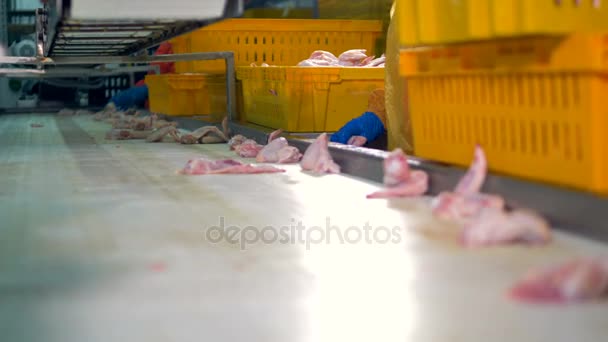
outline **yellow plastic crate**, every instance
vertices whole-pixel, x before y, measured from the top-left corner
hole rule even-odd
[[[215,51],[233,51],[235,55],[235,66],[248,66],[254,63],[260,64],[264,62],[272,65],[289,66],[294,66],[302,60],[307,59],[314,50],[326,50],[337,55],[347,50],[356,48],[367,49],[369,54],[374,53],[376,40],[382,33],[382,21],[370,20],[328,20],[306,19],[228,19],[218,23],[210,25],[188,34],[180,36],[172,40],[174,53],[210,52]],[[223,60],[207,61],[176,62],[176,73],[195,72],[225,72],[225,64]]]
[[[227,113],[226,100],[226,85],[224,75],[192,74],[187,75],[171,74],[165,74],[163,75],[147,75],[145,81],[149,89],[149,99],[150,111],[173,116],[199,116],[211,122],[220,122]]]
[[[465,166],[470,162],[474,145],[480,143],[487,153],[490,169],[497,172],[525,178],[604,194],[608,193],[608,64],[608,35],[594,34],[576,34],[560,38],[530,38],[478,43],[468,43],[444,47],[402,50],[400,56],[400,74],[406,77],[409,108],[413,132],[415,154],[421,157]]]
[[[351,119],[365,113],[369,95],[373,90],[384,86],[384,68],[341,68],[319,67],[237,67],[237,79],[242,81],[244,114],[248,122],[276,129],[280,128],[290,132],[317,132],[336,131]]]
[[[563,34],[587,31],[608,30],[608,7],[605,1],[589,0],[430,0],[400,0],[397,5],[397,12],[400,18],[400,44],[404,47],[416,45],[439,44],[505,37],[551,34]]]

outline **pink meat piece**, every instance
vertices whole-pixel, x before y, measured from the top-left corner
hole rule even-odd
[[[302,155],[300,151],[295,147],[291,146],[287,146],[279,150],[277,154],[278,158],[278,163],[286,164],[291,163],[296,163],[300,161],[302,157]]]
[[[512,298],[525,302],[546,303],[571,303],[588,301],[600,298],[608,293],[608,258],[597,257],[595,258],[579,258],[548,267],[532,270],[520,280],[510,289],[509,293]]]
[[[348,140],[347,144],[350,145],[359,147],[364,146],[367,142],[367,138],[366,138],[363,136],[353,136]]]
[[[247,140],[247,138],[242,135],[234,135],[228,142],[228,144],[230,148],[230,150],[235,150],[237,146],[241,145],[243,142]]]
[[[383,198],[405,197],[414,196],[420,196],[424,194],[428,191],[428,175],[423,171],[415,170],[411,171],[409,179],[389,188],[367,195],[368,199]]]
[[[361,61],[368,57],[365,49],[355,49],[349,50],[344,52],[338,57],[340,65],[347,66],[355,66],[360,65]]]
[[[376,67],[380,66],[384,64],[386,59],[383,55],[382,57],[377,58],[369,62],[366,66],[369,67]]]
[[[297,66],[309,66],[313,67],[324,66],[333,66],[337,65],[324,60],[314,60],[308,59],[300,62]]]
[[[384,171],[383,182],[387,189],[381,190],[368,195],[367,198],[387,198],[411,196],[420,196],[427,192],[428,188],[428,175],[423,171],[411,171],[405,154],[402,149],[396,148],[384,159],[383,166]]]
[[[442,192],[434,199],[432,205],[434,215],[442,219],[460,222],[464,222],[477,216],[481,210],[485,208],[504,209],[505,205],[505,202],[503,198],[499,196],[477,193],[468,196],[452,192]]]
[[[547,243],[551,240],[551,232],[549,224],[541,217],[535,213],[525,210],[516,210],[508,213],[500,208],[483,207],[474,219],[467,223],[462,231],[460,241],[462,245],[469,247],[478,247],[509,244],[512,243],[521,243],[531,245],[539,245]]]
[[[454,191],[457,193],[466,195],[471,194],[478,193],[481,189],[487,173],[487,163],[484,151],[478,144],[475,148],[473,161],[470,167],[464,176],[457,185]]]
[[[309,60],[320,60],[325,61],[331,64],[338,64],[338,58],[330,52],[321,50],[317,50],[313,52],[309,58]]]
[[[409,165],[407,161],[407,157],[401,148],[396,148],[384,159],[383,164],[384,173],[383,180],[384,185],[389,186],[395,186],[406,181],[410,178],[410,170]]]
[[[268,137],[268,143],[269,143],[278,138],[283,132],[283,131],[281,128],[270,133]]]
[[[300,163],[302,170],[311,171],[318,174],[325,173],[340,173],[340,166],[335,163],[330,155],[328,147],[329,141],[328,137],[326,133],[322,133],[307,149],[304,154]]]
[[[279,137],[279,138],[272,140],[268,145],[264,146],[260,152],[256,155],[256,161],[262,163],[291,163],[298,162],[302,156],[298,149],[294,147],[289,146],[287,141],[284,137]]]
[[[359,66],[369,66],[369,65],[375,58],[375,56],[369,56],[365,58],[359,63]]]
[[[285,172],[285,170],[268,165],[255,166],[250,164],[245,164],[235,160],[229,159],[215,160],[211,160],[203,158],[189,160],[184,168],[178,171],[179,174],[195,175],[216,174],[252,174]]]
[[[250,139],[244,140],[241,144],[236,146],[235,149],[236,153],[241,157],[246,158],[255,158],[263,148],[264,146],[259,144],[255,141]]]

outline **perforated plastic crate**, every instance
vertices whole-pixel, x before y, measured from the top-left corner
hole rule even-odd
[[[243,82],[243,107],[245,119],[249,122],[268,127],[293,132],[317,132],[336,131],[351,119],[364,113],[367,108],[369,94],[375,89],[384,87],[384,68],[366,68],[300,67],[237,67],[237,78]]]
[[[400,57],[400,73],[406,78],[409,107],[414,139],[415,154],[422,157],[465,166],[470,162],[474,145],[480,143],[487,152],[490,169],[498,172],[535,180],[601,193],[608,194],[608,86],[608,34],[576,34],[560,38],[530,38],[458,44],[448,47],[402,50]]]
[[[563,34],[586,31],[608,30],[608,0],[460,0],[456,1],[438,0],[404,0],[398,2],[397,11],[400,18],[400,42],[402,46],[449,43],[483,39],[545,34]]]
[[[199,116],[211,122],[220,122],[227,113],[226,100],[226,84],[224,75],[192,74],[188,75],[168,74],[161,75],[147,75],[145,81],[149,89],[149,99],[150,111],[175,116]]]
[[[347,50],[359,48],[368,50],[368,54],[374,53],[376,40],[382,33],[382,25],[380,21],[368,20],[329,20],[307,19],[229,19],[203,28],[194,32],[175,38],[172,42],[174,53],[210,52],[215,51],[233,51],[235,55],[235,66],[248,66],[254,63],[260,64],[264,62],[272,65],[287,66],[294,66],[302,60],[307,59],[314,50],[326,50],[337,55]],[[176,72],[180,73],[191,72],[225,72],[225,63],[222,59],[213,61],[176,62]]]

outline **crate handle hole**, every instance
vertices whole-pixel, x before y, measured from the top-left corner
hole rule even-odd
[[[561,0],[554,0],[555,5],[557,6],[561,6],[562,2]]]
[[[593,0],[593,7],[596,8],[600,8],[601,6],[601,0]]]

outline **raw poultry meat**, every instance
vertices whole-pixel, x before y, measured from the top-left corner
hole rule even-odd
[[[385,62],[385,56],[383,55],[376,59],[375,56],[366,56],[366,49],[354,49],[343,52],[338,58],[330,52],[321,50],[314,51],[308,58],[298,63],[297,66],[316,67],[383,67]]]
[[[214,126],[204,126],[188,134],[185,134],[180,137],[180,142],[183,144],[209,143],[214,143],[227,142],[228,139],[224,133],[218,127]]]
[[[178,171],[179,174],[195,175],[216,174],[252,174],[285,172],[285,170],[268,165],[255,166],[250,164],[246,164],[232,159],[212,160],[201,158],[189,160],[184,168]]]
[[[411,196],[420,196],[427,192],[428,188],[428,175],[423,171],[417,170],[411,171],[405,153],[399,147],[390,153],[385,159],[383,163],[384,172],[383,183],[389,188],[367,195],[367,198],[387,198]]]
[[[230,150],[235,150],[238,145],[240,145],[248,139],[242,135],[238,134],[230,138],[230,139],[228,142],[228,144],[230,148]]]
[[[317,61],[323,60],[328,62],[331,64],[338,64],[339,60],[335,55],[330,52],[321,50],[316,50],[310,55],[309,59],[314,60],[319,60]]]
[[[468,195],[478,193],[481,189],[487,173],[487,161],[483,150],[480,145],[476,145],[475,148],[473,161],[470,167],[464,176],[456,186],[454,192],[464,195]]]
[[[268,143],[270,143],[274,140],[278,138],[283,132],[283,130],[281,129],[277,129],[269,134],[268,139]]]
[[[255,158],[258,154],[263,148],[264,146],[259,144],[255,141],[251,139],[247,139],[240,144],[235,146],[235,150],[237,154],[241,157],[246,158]]]
[[[608,257],[596,257],[594,258],[579,258],[548,267],[532,270],[520,280],[510,289],[509,293],[512,298],[525,302],[548,303],[571,303],[588,301],[596,299],[608,294]]]
[[[469,220],[473,218],[484,208],[491,208],[503,210],[505,207],[505,202],[503,198],[499,196],[479,193],[466,196],[453,192],[443,192],[433,199],[432,205],[435,216],[441,219],[454,221],[464,224]]]
[[[367,58],[366,51],[365,49],[354,49],[352,50],[348,50],[342,53],[338,58],[338,64],[345,66],[354,66],[361,65],[361,62]]]
[[[492,197],[478,196],[486,176],[487,172],[487,163],[483,149],[479,146],[475,146],[474,157],[473,162],[463,177],[458,183],[453,192],[441,192],[433,202],[433,210],[435,215],[444,219],[459,221],[469,219],[473,217],[485,206],[504,205],[504,201],[496,199],[496,196]]]
[[[460,243],[467,247],[478,247],[519,243],[531,245],[545,244],[551,240],[551,232],[549,224],[540,215],[528,210],[517,210],[510,212],[506,212],[504,199],[499,196],[480,193],[487,173],[487,163],[484,151],[480,146],[476,146],[472,163],[468,170],[456,186],[453,192],[442,192],[432,202],[433,212],[436,217],[458,223],[461,228],[460,235]]]
[[[302,169],[306,171],[311,171],[318,174],[325,173],[340,173],[340,166],[334,162],[329,152],[328,147],[329,141],[326,133],[322,133],[306,150],[303,156],[300,164]]]
[[[167,135],[171,135],[176,142],[180,141],[179,133],[175,126],[167,126],[162,128],[161,128],[154,131],[147,136],[146,141],[149,142],[161,142]]]
[[[270,141],[270,143],[263,147],[257,155],[256,157],[256,161],[262,163],[295,163],[299,161],[303,157],[299,150],[295,147],[289,146],[287,141],[284,137],[280,137]]]
[[[533,212],[525,210],[515,210],[508,213],[501,208],[483,207],[475,218],[466,224],[460,237],[462,245],[471,247],[482,246],[488,246],[500,244],[521,242],[528,245],[543,244],[551,239],[551,232],[549,224],[541,217]]]
[[[353,136],[348,140],[347,144],[350,145],[360,147],[364,146],[367,142],[367,138],[366,138],[363,136]]]
[[[142,131],[137,131],[126,129],[112,129],[106,133],[106,140],[119,140],[140,139],[145,139],[153,132],[152,130]]]

